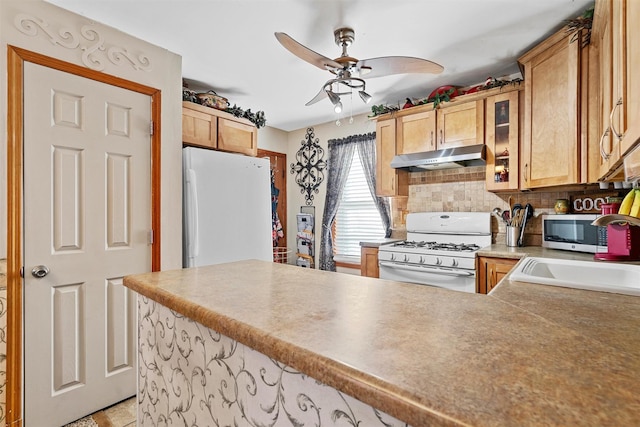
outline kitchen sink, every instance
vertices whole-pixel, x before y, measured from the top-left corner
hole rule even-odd
[[[519,263],[511,273],[509,279],[515,281],[529,282],[539,284],[615,293],[640,296],[640,265],[589,261],[555,259],[532,257],[527,257]]]

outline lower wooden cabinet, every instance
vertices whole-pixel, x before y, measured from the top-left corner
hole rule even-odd
[[[488,294],[513,267],[519,260],[517,259],[486,257],[478,257],[476,260],[476,289],[477,293]]]
[[[361,247],[361,276],[379,278],[378,253],[378,247]]]

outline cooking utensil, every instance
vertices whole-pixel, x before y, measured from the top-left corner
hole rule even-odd
[[[510,225],[520,225],[513,222],[516,221],[519,215],[519,213],[523,208],[522,204],[517,203],[512,206],[511,211],[511,218],[512,224]]]
[[[503,215],[502,217],[503,211],[498,207],[497,207],[493,209],[492,214],[495,217],[500,221],[502,221],[504,220]]]
[[[510,211],[506,211],[506,210],[502,212],[502,218],[508,226],[509,224],[510,226]]]
[[[523,246],[523,243],[524,231],[529,218],[533,217],[533,208],[531,204],[526,204],[523,211],[521,228],[520,232],[520,236],[518,240],[518,246]]]

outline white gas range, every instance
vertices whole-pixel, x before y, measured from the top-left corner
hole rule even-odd
[[[408,214],[406,220],[407,240],[380,246],[378,256],[380,278],[439,287],[466,292],[475,293],[475,255],[478,250],[491,244],[492,240],[491,229],[491,214],[482,212],[423,212]]]

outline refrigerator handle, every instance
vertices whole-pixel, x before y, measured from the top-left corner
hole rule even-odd
[[[188,174],[187,185],[189,197],[188,211],[189,219],[188,224],[191,224],[188,230],[189,235],[188,238],[188,258],[193,258],[197,257],[199,252],[198,207],[197,186],[195,169],[188,169],[187,174]]]

